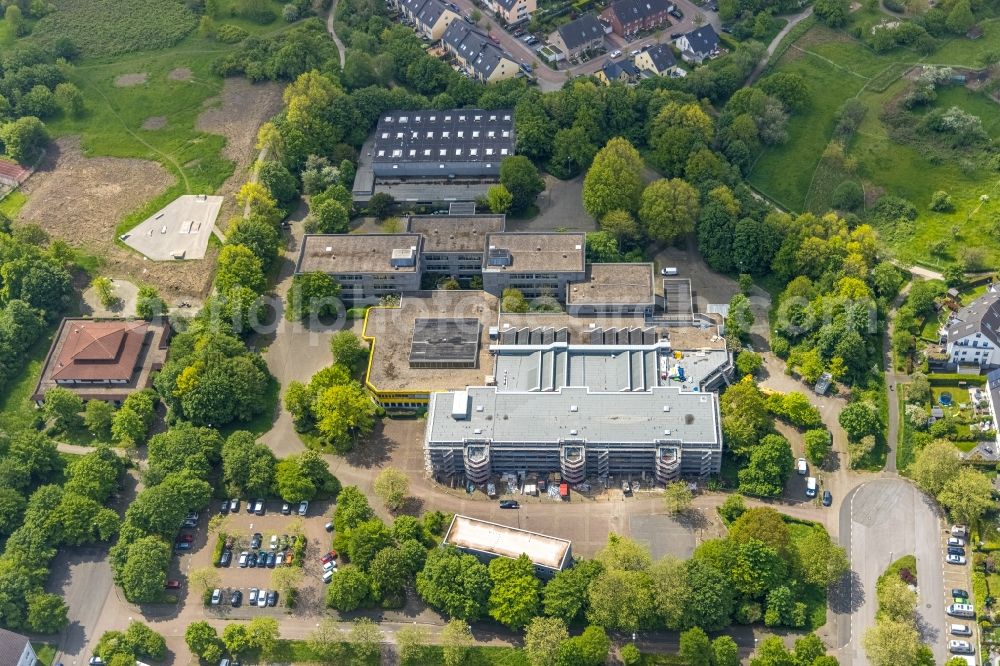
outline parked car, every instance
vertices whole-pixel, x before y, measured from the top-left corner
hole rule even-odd
[[[949,627],[950,632],[952,635],[963,636],[971,636],[972,632],[970,626],[966,624],[950,624]]]
[[[489,33],[488,38],[495,44],[500,44],[500,41],[498,37],[492,33]]]
[[[306,516],[308,511],[309,503],[308,501],[303,501],[299,503],[298,510],[298,516]]]
[[[671,40],[675,40],[682,36],[685,33],[681,32],[670,33],[670,38]]]
[[[330,560],[323,565],[323,568],[324,572],[329,571],[336,568],[336,562],[332,560]]]
[[[242,602],[242,592],[239,590],[234,590],[231,596],[230,602],[233,607],[239,607]]]
[[[193,528],[197,527],[197,519],[186,518],[182,524],[182,527],[189,528]]]
[[[471,16],[467,15],[463,15],[464,20],[468,23],[470,24],[474,24],[475,22]]]
[[[168,580],[165,585],[165,589],[170,590],[178,590],[181,588],[181,584],[179,580]]]
[[[622,55],[622,51],[616,49],[609,54],[609,57],[613,59],[618,57]]]
[[[211,605],[219,605],[221,602],[221,589],[217,588],[213,590],[211,598]]]
[[[947,550],[948,554],[953,555],[965,556],[965,549],[960,547],[949,546]]]
[[[503,500],[499,502],[500,509],[519,509],[519,502],[515,500]]]
[[[227,549],[222,552],[220,558],[219,565],[223,567],[229,567],[231,563],[232,555],[232,551]]]
[[[330,583],[334,574],[335,570],[325,571],[322,575],[322,579],[324,583]]]
[[[230,504],[229,511],[232,513],[238,513],[240,508],[240,500],[235,498],[230,500]]]
[[[949,640],[949,652],[957,654],[974,654],[975,650],[969,641],[961,640]]]
[[[101,658],[97,656],[92,656],[89,661],[89,666],[104,666],[105,662]]]
[[[194,538],[193,534],[187,533],[181,533],[176,538],[176,543],[192,543]]]
[[[683,19],[683,12],[679,8],[675,7],[668,11],[670,15],[679,20]]]
[[[189,542],[178,542],[180,543],[175,543],[174,548],[177,551],[190,551],[192,548],[192,544]]]
[[[278,598],[278,592],[273,590],[267,593],[266,602],[267,606],[272,607],[276,606]]]
[[[828,490],[824,490],[822,497],[822,502],[823,506],[827,506],[828,507],[832,505],[832,493]]]
[[[338,554],[335,550],[331,550],[321,558],[321,563],[325,564],[330,561],[338,558]]]
[[[241,568],[246,568],[248,565],[249,553],[246,551],[242,551],[238,559],[238,566]]]
[[[331,533],[334,531],[334,527],[332,522],[327,522],[324,526],[325,530],[329,533]]]
[[[262,541],[262,534],[258,532],[253,534],[250,544],[251,549],[256,549],[260,548]]]
[[[630,51],[629,55],[633,57],[634,57],[640,54],[641,50],[639,49],[635,49]]]
[[[948,540],[948,545],[949,547],[953,546],[958,547],[964,547],[966,544],[964,539],[960,537],[950,537]]]
[[[808,463],[804,457],[799,457],[796,462],[796,470],[799,475],[806,475],[808,472]]]
[[[268,555],[268,559],[267,566],[270,568],[274,568],[276,565],[276,561],[277,557],[276,553],[273,552]]]
[[[963,525],[953,525],[951,528],[951,535],[953,536],[965,538],[967,537],[967,527]]]
[[[254,505],[254,513],[259,516],[265,515],[265,504],[263,499],[257,499]]]
[[[257,567],[259,560],[258,554],[255,552],[251,552],[248,557],[248,565],[251,569]]]
[[[632,492],[631,483],[627,480],[623,480],[621,487],[623,494],[627,495]]]
[[[220,515],[226,515],[229,513],[229,509],[230,505],[228,500],[223,500],[220,507]]]
[[[250,588],[247,603],[252,606],[256,604],[259,593],[258,588]]]
[[[957,598],[968,599],[970,595],[966,590],[959,588],[953,588],[951,591],[953,598]]]
[[[262,589],[258,592],[257,605],[259,607],[265,607],[267,603],[267,591]]]
[[[290,505],[287,501],[282,504],[281,513],[284,515],[290,515],[291,511]]]
[[[246,511],[248,514],[252,514],[254,511],[254,502],[250,500],[247,500]]]
[[[274,550],[277,548],[279,539],[278,535],[272,535],[270,539],[269,545],[270,549]]]
[[[294,555],[292,552],[289,552],[285,553],[285,564],[287,565],[291,565],[294,559]]]
[[[277,553],[276,560],[276,564],[277,566],[281,566],[283,564],[284,560],[285,553],[280,551]]]
[[[963,556],[955,554],[948,554],[946,558],[947,563],[957,565],[966,565],[966,558]]]

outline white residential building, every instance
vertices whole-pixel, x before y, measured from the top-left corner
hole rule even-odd
[[[1000,291],[991,290],[955,314],[947,328],[947,352],[950,362],[956,365],[976,365],[982,367],[1000,366]]]

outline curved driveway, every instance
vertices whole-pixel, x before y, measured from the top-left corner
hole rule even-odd
[[[916,555],[919,591],[918,622],[923,641],[931,645],[938,663],[946,660],[944,600],[942,593],[941,519],[935,503],[910,483],[901,479],[879,478],[855,487],[845,498],[840,510],[840,542],[848,551],[851,562],[851,573],[830,596],[830,612],[836,631],[832,646],[843,666],[860,666],[868,663],[861,643],[865,631],[874,624],[877,605],[875,586],[878,576],[894,561],[905,555]]]

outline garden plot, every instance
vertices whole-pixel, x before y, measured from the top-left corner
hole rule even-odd
[[[223,197],[204,195],[183,195],[120,237],[122,241],[151,259],[158,261],[200,259],[204,257],[215,222],[223,201]]]

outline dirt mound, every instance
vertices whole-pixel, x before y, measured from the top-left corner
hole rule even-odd
[[[148,73],[142,72],[144,73],[137,73],[120,75],[115,79],[114,84],[117,87],[130,87],[143,84],[148,80]]]
[[[189,68],[183,67],[177,68],[170,71],[167,76],[168,80],[177,81],[190,81],[193,77],[192,72]]]
[[[237,163],[234,173],[216,193],[227,198],[218,218],[218,226],[224,229],[226,221],[237,212],[232,195],[246,181],[248,168],[257,157],[256,142],[258,128],[281,110],[283,86],[272,82],[253,84],[242,78],[227,78],[220,96],[205,101],[206,107],[196,122],[196,130],[223,135],[226,139],[223,156]]]
[[[29,199],[18,216],[20,222],[38,224],[54,237],[83,248],[104,260],[109,273],[156,286],[168,302],[177,297],[197,297],[206,293],[216,252],[212,247],[203,260],[176,262],[149,262],[136,253],[115,244],[115,227],[119,221],[163,192],[174,182],[174,178],[156,162],[138,159],[88,158],[81,154],[79,137],[63,137],[52,145],[42,165],[22,188]]]
[[[164,116],[155,116],[147,119],[141,127],[144,130],[156,130],[163,129],[167,124],[167,118]]]

